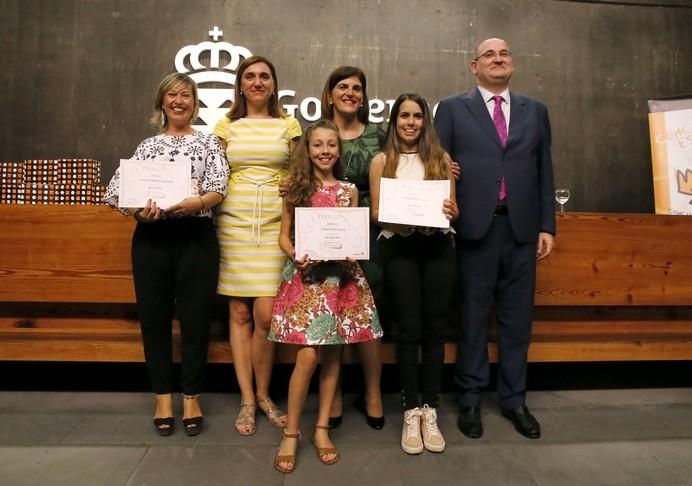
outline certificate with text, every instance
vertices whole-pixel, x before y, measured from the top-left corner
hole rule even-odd
[[[305,255],[314,260],[344,260],[350,257],[356,259],[369,259],[369,207],[330,207],[326,208],[295,208],[295,242],[296,258],[300,259]]]
[[[380,183],[379,205],[378,218],[380,222],[393,223],[414,226],[447,228],[451,225],[442,210],[444,200],[450,198],[450,180],[418,180],[381,178]]]
[[[159,208],[164,209],[168,208],[191,196],[191,165],[189,161],[183,162],[164,162],[121,159],[120,164],[119,207],[134,208],[144,207],[150,198]]]

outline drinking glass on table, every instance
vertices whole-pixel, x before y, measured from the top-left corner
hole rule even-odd
[[[564,214],[564,206],[570,198],[570,189],[556,189],[555,192],[555,199],[560,205],[560,214]]]

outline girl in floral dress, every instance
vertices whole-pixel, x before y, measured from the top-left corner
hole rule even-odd
[[[341,175],[339,160],[341,149],[338,130],[332,122],[324,120],[308,128],[296,151],[291,166],[290,186],[284,200],[279,243],[283,252],[289,257],[284,267],[274,306],[269,336],[270,340],[299,346],[295,366],[289,385],[287,425],[273,466],[281,472],[288,473],[295,469],[297,444],[300,435],[299,422],[311,379],[317,364],[321,363],[318,415],[313,440],[320,461],[326,464],[333,464],[339,461],[339,453],[329,438],[328,420],[340,369],[341,345],[378,339],[383,335],[372,295],[360,266],[354,260],[314,262],[305,255],[296,255],[292,239],[295,207],[345,207],[358,205],[358,192],[355,185],[339,181],[337,177]]]

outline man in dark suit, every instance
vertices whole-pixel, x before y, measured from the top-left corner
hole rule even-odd
[[[553,249],[555,232],[554,189],[551,154],[551,132],[546,106],[539,101],[509,92],[509,83],[513,70],[511,51],[504,40],[493,38],[483,41],[477,48],[469,67],[477,80],[478,87],[466,92],[448,97],[439,104],[435,118],[435,127],[444,148],[461,167],[456,192],[460,215],[455,224],[461,292],[460,307],[462,326],[455,380],[461,389],[459,427],[466,436],[477,439],[483,432],[480,410],[480,390],[489,384],[487,320],[493,303],[496,312],[499,361],[497,393],[502,414],[510,420],[518,432],[529,438],[540,438],[540,425],[525,405],[527,354],[530,341],[537,261],[547,257]]]

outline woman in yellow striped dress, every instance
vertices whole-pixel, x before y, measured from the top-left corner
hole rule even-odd
[[[302,134],[297,120],[281,112],[278,101],[278,88],[275,68],[267,58],[252,56],[241,63],[238,69],[234,101],[230,111],[215,127],[214,133],[226,142],[226,152],[231,172],[226,198],[218,208],[217,229],[221,252],[218,293],[229,296],[230,326],[230,341],[234,365],[241,393],[240,411],[234,427],[242,436],[255,434],[255,412],[259,406],[273,426],[286,427],[286,415],[269,399],[269,389],[275,344],[267,339],[271,319],[273,303],[285,257],[278,245],[282,204],[278,192],[279,181],[287,172],[289,154],[295,139]]]

